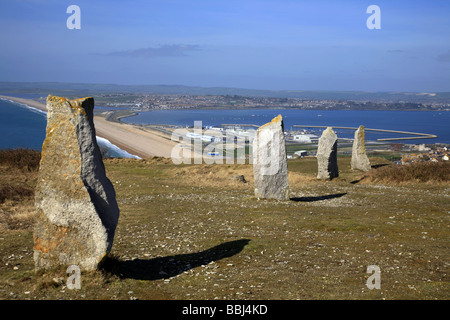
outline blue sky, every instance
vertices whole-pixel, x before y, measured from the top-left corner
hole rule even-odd
[[[354,90],[377,91],[450,91],[450,0],[425,1],[403,0],[392,1],[300,0],[239,0],[146,0],[127,1],[109,0],[1,0],[0,5],[0,81],[44,81],[129,84],[170,84],[210,87],[221,86],[257,89],[292,90]],[[374,4],[381,8],[381,30],[370,30],[366,27],[367,7]],[[68,30],[66,8],[71,5],[78,5],[81,10],[81,30]]]

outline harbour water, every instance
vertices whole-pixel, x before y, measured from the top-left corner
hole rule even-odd
[[[122,119],[123,122],[143,124],[166,124],[184,126],[193,126],[195,121],[202,121],[202,126],[219,126],[223,124],[251,124],[259,126],[268,122],[280,113],[283,117],[285,130],[299,130],[293,125],[357,127],[362,124],[367,128],[402,131],[432,134],[438,137],[434,139],[425,139],[403,140],[398,142],[405,143],[450,143],[450,112],[426,111],[371,111],[347,110],[343,111],[277,109],[222,110],[190,110],[161,110],[141,112],[138,115]],[[402,134],[374,132],[366,131],[366,139],[371,140],[404,137],[408,135]],[[345,138],[353,138],[353,130],[336,129],[338,136]],[[320,135],[324,128],[315,129],[315,133]]]
[[[355,127],[362,125],[369,128],[417,132],[437,135],[436,139],[403,140],[402,143],[450,143],[450,112],[418,111],[337,111],[315,110],[269,109],[234,110],[158,110],[138,113],[138,115],[122,119],[123,122],[143,124],[166,124],[184,126],[193,126],[195,121],[202,121],[202,126],[218,126],[224,124],[248,124],[261,125],[268,122],[280,113],[283,117],[286,130],[295,130],[294,125],[338,126]],[[0,149],[25,148],[40,150],[45,137],[46,117],[45,113],[30,107],[7,100],[0,99]],[[98,139],[98,144],[109,152],[109,156],[118,157],[133,157],[133,156],[113,145],[106,139]],[[367,140],[375,140],[379,138],[399,137],[399,134],[366,132]],[[335,129],[339,136],[352,138],[352,131]],[[320,134],[321,129],[316,129],[316,134]],[[101,106],[95,109],[102,110]]]

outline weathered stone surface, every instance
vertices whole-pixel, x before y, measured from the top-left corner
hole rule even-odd
[[[47,102],[47,120],[46,137],[43,144],[38,181],[35,194],[36,218],[34,233],[34,260],[36,269],[47,269],[59,265],[78,265],[81,269],[90,270],[95,269],[101,260],[111,249],[119,215],[119,209],[116,201],[114,188],[107,178],[96,138],[93,118],[94,98],[88,98],[73,100],[48,95]]]
[[[284,200],[289,200],[289,195],[288,172],[283,121],[280,114],[270,122],[262,126],[256,131],[253,143],[253,165],[255,189],[255,197],[262,198]]]
[[[323,131],[322,135],[319,139],[317,154],[318,172],[317,179],[332,179],[339,176],[339,173],[337,161],[337,136],[330,126]]]
[[[365,150],[365,128],[361,125],[355,132],[353,145],[352,149],[351,168],[363,171],[367,171],[371,169],[371,166]]]

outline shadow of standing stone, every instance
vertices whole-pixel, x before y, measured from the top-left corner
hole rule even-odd
[[[46,269],[61,265],[76,265],[85,270],[94,270],[111,249],[119,215],[119,211],[113,186],[106,176],[105,169],[97,142],[93,120],[94,98],[71,100],[49,95],[47,99],[47,120],[46,137],[43,144],[38,181],[35,194],[36,218],[34,233],[34,252],[35,270]]]
[[[118,276],[123,279],[129,278],[139,280],[151,280],[166,279],[170,278],[197,267],[221,260],[221,259],[228,258],[240,253],[250,241],[250,239],[241,239],[223,243],[214,247],[200,252],[153,258],[154,259],[136,259],[123,261],[111,258],[105,259],[105,263],[100,268],[107,272]]]

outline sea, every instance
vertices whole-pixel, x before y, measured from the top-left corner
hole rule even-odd
[[[33,150],[42,150],[42,145],[45,138],[46,130],[46,112],[28,106],[23,104],[4,99],[0,99],[0,149],[6,149],[27,148]],[[131,154],[126,151],[121,149],[106,139],[101,137],[97,137],[97,142],[102,152],[103,156],[113,158],[117,157],[126,158],[140,158]],[[21,98],[32,98],[35,96],[26,95],[22,95]]]
[[[294,125],[312,126],[355,127],[363,125],[367,128],[422,133],[436,135],[438,138],[426,139],[402,140],[397,142],[404,143],[417,144],[450,143],[450,112],[442,111],[374,111],[346,110],[305,110],[283,109],[260,109],[230,110],[180,109],[178,110],[160,110],[140,112],[135,116],[121,119],[125,122],[140,124],[167,124],[188,127],[194,126],[194,121],[201,121],[203,127],[218,126],[225,124],[250,124],[260,126],[270,121],[278,115],[282,114],[285,131],[297,131],[303,129]],[[414,137],[411,135],[392,133],[366,131],[366,140],[372,140],[405,137]],[[333,129],[339,137],[353,139],[354,130],[342,129]],[[310,133],[320,136],[324,128],[303,128]]]
[[[261,125],[268,122],[281,113],[286,130],[301,130],[293,125],[330,126],[357,127],[362,124],[367,128],[403,131],[423,133],[436,135],[438,138],[428,139],[402,140],[401,143],[446,143],[450,144],[450,112],[440,111],[374,111],[304,110],[282,109],[259,109],[237,110],[182,109],[178,110],[160,110],[140,112],[135,116],[122,119],[123,122],[141,124],[164,124],[188,127],[193,126],[195,121],[201,121],[203,126],[219,126],[223,124],[234,124],[239,125],[246,124]],[[25,105],[0,98],[0,149],[27,148],[40,151],[45,137],[46,119],[46,113]],[[98,137],[97,141],[102,150],[106,152],[109,157],[136,157],[112,144],[108,140]],[[384,133],[366,131],[366,139],[375,141],[376,139],[385,138],[405,137],[405,134]],[[335,129],[338,136],[352,138],[353,130]],[[319,135],[324,128],[310,128],[308,132]],[[106,109],[96,105],[95,110],[100,111]],[[34,98],[28,95],[21,98]]]

